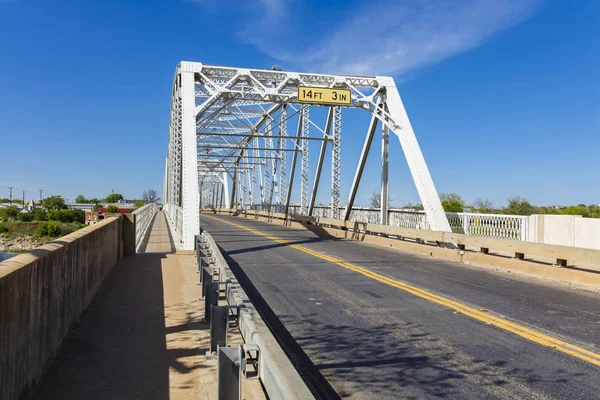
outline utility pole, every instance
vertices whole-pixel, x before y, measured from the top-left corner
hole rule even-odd
[[[9,200],[11,207],[12,205],[12,193],[13,187],[9,187],[10,193],[10,197],[9,195],[10,200]]]
[[[23,198],[22,196],[23,200],[23,204],[22,205],[24,209],[25,205],[25,190],[23,190],[23,196],[22,194]]]
[[[39,190],[40,198],[40,206],[43,200],[43,195],[42,197],[43,190],[41,189]]]

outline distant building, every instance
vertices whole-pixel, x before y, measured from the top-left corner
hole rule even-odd
[[[82,210],[86,212],[92,212],[95,205],[96,204],[78,203],[69,203],[65,205],[71,209],[78,209]]]
[[[86,226],[87,225],[95,224],[100,221],[100,217],[98,212],[88,211],[90,212],[86,212],[85,219]]]
[[[18,212],[21,213],[28,213],[32,211],[28,207],[24,207],[22,204],[16,203],[11,204],[9,203],[0,203],[0,208],[14,207],[17,208]]]
[[[119,210],[118,212],[122,214],[126,214],[135,211],[135,205],[131,204],[122,204],[116,203],[118,204],[112,204],[116,206],[117,206]],[[100,212],[103,214],[106,214],[108,205],[100,208]]]

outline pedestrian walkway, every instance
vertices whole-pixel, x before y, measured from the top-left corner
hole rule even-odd
[[[200,296],[194,254],[190,252],[174,252],[173,240],[164,213],[159,211],[153,222],[143,250],[147,253],[125,258],[117,263],[88,308],[84,313],[36,388],[30,395],[30,399],[96,400],[105,399],[166,399],[179,400],[216,398],[216,357],[204,355],[210,343],[209,325],[204,319],[204,304]],[[244,382],[244,399],[265,399],[260,383],[256,380]],[[230,344],[241,344],[241,337],[237,334],[230,334]]]
[[[156,215],[150,229],[140,245],[139,253],[170,253],[175,252],[175,247],[173,241],[164,212],[160,211]]]

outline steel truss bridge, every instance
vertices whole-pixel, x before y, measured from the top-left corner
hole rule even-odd
[[[381,223],[387,224],[389,133],[393,132],[398,138],[432,230],[451,231],[428,169],[393,78],[383,77],[332,75],[213,66],[195,62],[181,62],[176,70],[173,82],[170,119],[168,155],[165,167],[164,196],[166,211],[173,221],[182,249],[193,249],[195,235],[199,233],[199,211],[201,207],[217,207],[268,210],[288,213],[294,185],[300,185],[300,215],[312,215],[326,157],[330,154],[331,170],[331,208],[333,217],[348,220],[375,134],[381,125],[382,152],[381,157]],[[340,211],[340,193],[342,122],[343,109],[362,109],[370,119],[345,209]],[[298,99],[299,86],[319,89],[350,90],[351,97],[345,104],[308,104]],[[318,161],[312,174],[309,163],[309,141],[320,141]],[[327,106],[326,122],[313,117],[313,108]],[[309,175],[315,176],[311,187]]]

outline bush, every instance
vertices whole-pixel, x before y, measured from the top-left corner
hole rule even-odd
[[[79,222],[83,223],[85,219],[85,214],[82,210],[74,209],[68,210],[50,210],[47,215],[48,219],[52,221],[57,221],[67,223]]]
[[[85,221],[85,213],[83,210],[77,209],[73,209],[69,210],[70,214],[71,214],[72,220],[71,222],[78,223],[84,223]]]
[[[56,237],[60,236],[61,232],[60,228],[56,223],[52,222],[47,222],[40,225],[35,233],[39,236],[45,236]]]
[[[8,232],[8,228],[2,223],[0,223],[0,233]]]
[[[109,207],[108,205],[106,212],[109,213],[119,213],[119,208],[117,206],[111,205]]]
[[[33,213],[20,213],[18,216],[18,220],[22,222],[31,222],[34,220],[34,216]]]
[[[40,209],[36,209],[35,211],[34,209],[33,216],[35,221],[47,221],[48,219],[47,215],[45,211]]]
[[[10,220],[17,220],[19,213],[18,209],[15,207],[10,207],[0,208],[0,217],[4,222],[8,222]]]

